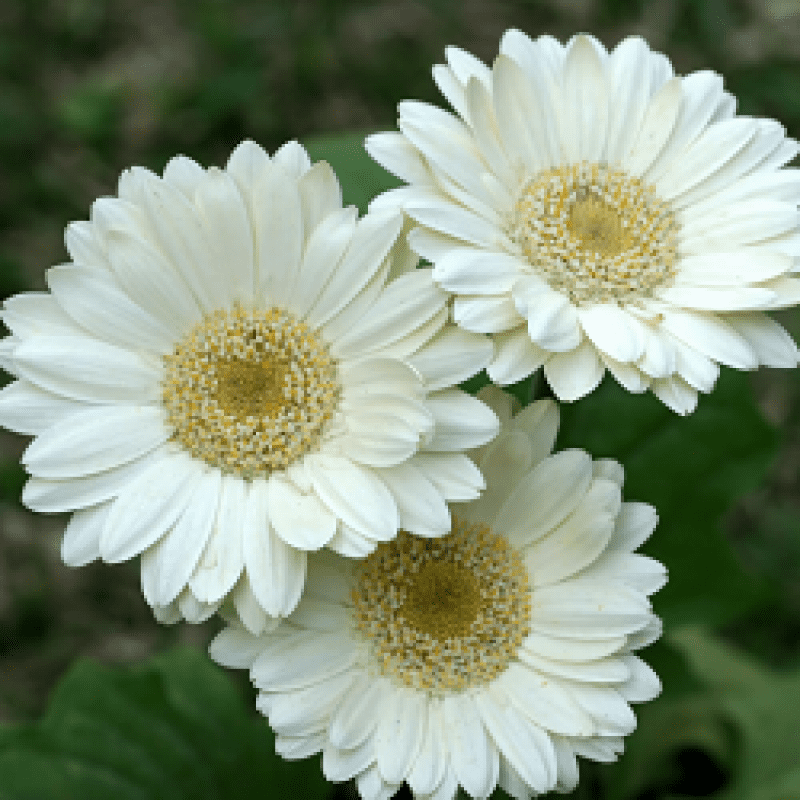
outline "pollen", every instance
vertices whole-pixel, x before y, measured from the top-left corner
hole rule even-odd
[[[394,541],[379,544],[375,551],[359,565],[352,596],[356,629],[367,643],[376,669],[400,685],[432,691],[462,690],[489,683],[507,667],[530,630],[530,589],[527,569],[505,538],[492,532],[486,525],[469,525],[454,518],[451,533],[438,539],[423,539],[401,531]]]
[[[237,304],[233,308],[214,312],[193,328],[163,359],[162,401],[173,438],[195,457],[227,473],[251,479],[285,468],[316,446],[339,405],[340,389],[337,364],[318,335],[286,310],[279,308],[247,309]]]
[[[678,225],[670,206],[657,197],[654,188],[620,170],[603,164],[582,164],[542,171],[523,187],[510,221],[509,234],[522,250],[534,274],[541,276],[552,288],[566,294],[575,305],[601,303],[634,303],[653,296],[654,289],[672,284],[675,274]]]

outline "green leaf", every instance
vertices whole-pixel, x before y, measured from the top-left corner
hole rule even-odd
[[[797,720],[800,715],[800,668],[780,672],[765,666],[713,634],[704,626],[685,626],[665,634],[666,644],[682,654],[697,683],[697,688],[681,697],[660,699],[637,710],[638,730],[626,741],[626,756],[613,768],[615,779],[608,800],[625,800],[636,797],[671,797],[708,796],[718,800],[785,800],[800,797],[800,769],[797,757]],[[686,765],[687,754],[717,770],[717,786],[708,786],[709,775]]]
[[[357,205],[363,214],[371,200],[381,192],[402,185],[400,181],[385,170],[370,157],[364,148],[365,133],[346,133],[312,138],[304,143],[312,161],[323,160],[327,161],[336,173],[342,188],[344,205]]]
[[[760,483],[776,449],[776,434],[755,408],[746,374],[724,370],[712,394],[701,397],[696,411],[687,417],[676,416],[651,395],[630,395],[609,379],[593,394],[573,404],[561,406],[562,420],[558,448],[575,447],[589,451],[594,458],[613,457],[626,467],[625,499],[649,502],[659,511],[659,525],[644,550],[664,563],[670,570],[669,584],[656,595],[654,605],[666,624],[699,620],[717,624],[731,620],[754,606],[769,591],[765,584],[745,574],[720,529],[718,520],[736,499]]]
[[[270,797],[277,786],[286,797],[323,798],[330,793],[317,759],[291,764],[275,754],[273,737],[264,718],[253,718],[228,676],[199,651],[181,647],[133,668],[109,668],[90,661],[78,662],[55,689],[45,716],[36,723],[0,729],[0,800],[151,800],[218,800]]]

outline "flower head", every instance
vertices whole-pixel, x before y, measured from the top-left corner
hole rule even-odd
[[[776,121],[735,116],[735,101],[712,71],[676,77],[668,60],[637,37],[625,39],[610,53],[594,38],[580,34],[564,45],[547,36],[533,40],[517,30],[508,30],[491,68],[457,48],[447,48],[447,64],[434,67],[434,78],[455,114],[415,101],[399,104],[399,133],[381,133],[367,139],[367,149],[376,160],[410,184],[376,199],[373,208],[401,204],[418,226],[410,235],[411,247],[434,264],[434,280],[455,294],[454,317],[464,329],[495,335],[496,351],[488,373],[499,385],[516,382],[541,366],[557,397],[570,402],[594,390],[607,369],[630,392],[653,391],[666,405],[683,414],[694,409],[698,393],[712,390],[721,364],[744,370],[764,365],[795,367],[799,352],[789,335],[763,312],[798,303],[800,282],[793,274],[800,251],[800,181],[796,170],[781,168],[797,154],[798,146]]]
[[[304,586],[307,552],[327,546],[346,556],[363,556],[404,528],[429,537],[446,533],[451,525],[446,501],[475,497],[484,483],[473,463],[461,452],[495,435],[498,420],[487,406],[452,387],[489,363],[491,344],[448,323],[447,297],[406,246],[399,212],[375,212],[358,220],[355,208],[343,208],[338,181],[326,162],[312,165],[300,144],[287,143],[272,158],[251,141],[236,148],[225,169],[204,169],[186,157],[172,159],[161,177],[141,168],[126,171],[120,179],[118,197],[97,200],[89,222],[70,224],[65,240],[73,262],[48,270],[49,292],[19,294],[6,301],[2,317],[12,333],[2,343],[3,364],[18,380],[0,392],[0,422],[14,430],[36,436],[22,458],[31,476],[22,498],[31,509],[49,512],[74,511],[63,541],[63,557],[76,566],[100,557],[115,563],[141,554],[143,593],[162,619],[203,619],[229,595],[253,629],[263,629],[267,615],[286,615],[296,604]]]
[[[497,784],[518,799],[553,789],[569,791],[578,782],[577,754],[599,761],[614,761],[636,721],[629,704],[650,699],[660,692],[659,679],[633,652],[661,634],[647,597],[664,584],[666,573],[661,564],[634,552],[657,524],[655,510],[646,504],[621,502],[622,468],[614,461],[596,461],[577,449],[550,455],[558,423],[556,405],[544,399],[512,417],[512,399],[494,387],[482,395],[505,421],[498,439],[473,452],[487,478],[487,490],[476,502],[454,504],[450,534],[430,540],[402,533],[358,563],[326,552],[310,554],[308,590],[292,614],[272,630],[256,637],[235,620],[211,643],[211,656],[225,666],[247,668],[259,694],[257,704],[277,733],[276,747],[285,758],[300,758],[322,750],[324,775],[335,782],[355,777],[362,798],[387,798],[406,780],[417,797],[453,798],[460,784],[472,798],[488,797]]]

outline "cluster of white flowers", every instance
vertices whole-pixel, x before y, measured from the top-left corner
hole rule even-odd
[[[218,611],[227,623],[209,651],[223,665],[248,669],[283,756],[298,759],[320,751],[329,780],[355,779],[363,800],[389,799],[404,780],[417,798],[452,800],[459,786],[476,799],[500,786],[516,799],[577,785],[577,757],[613,761],[636,722],[630,704],[657,696],[660,680],[633,652],[658,638],[661,626],[647,599],[667,579],[663,565],[634,552],[656,527],[654,508],[621,500],[622,467],[573,449],[551,455],[558,426],[558,405],[544,398],[518,411],[510,395],[490,386],[474,397],[456,387],[485,368],[497,385],[516,383],[541,367],[557,400],[574,401],[595,389],[606,369],[630,392],[652,391],[673,410],[686,415],[715,383],[720,367],[797,366],[799,351],[787,333],[763,312],[800,302],[799,172],[783,167],[799,150],[777,122],[736,116],[734,100],[711,71],[677,77],[667,59],[631,37],[609,52],[591,36],[579,35],[566,44],[510,30],[491,68],[455,47],[432,74],[455,114],[417,101],[400,104],[399,132],[371,135],[365,144],[372,157],[409,185],[376,197],[366,216],[343,204],[334,172],[292,141],[270,156],[250,140],[236,148],[224,169],[204,168],[184,156],[169,161],[162,176],[137,167],[122,174],[116,197],[96,200],[89,221],[70,224],[65,235],[71,262],[48,270],[48,290],[8,298],[1,316],[11,334],[0,342],[0,365],[17,379],[0,391],[0,424],[34,438],[22,457],[30,476],[22,501],[36,512],[73,512],[61,545],[66,564],[140,559],[142,591],[160,621],[202,621]]]

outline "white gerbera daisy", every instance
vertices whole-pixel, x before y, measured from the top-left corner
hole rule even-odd
[[[381,133],[367,139],[367,149],[378,162],[411,185],[380,196],[372,207],[400,204],[419,226],[409,237],[412,248],[435,264],[434,279],[455,295],[454,318],[465,329],[494,335],[497,348],[488,374],[499,384],[515,383],[541,366],[558,399],[572,401],[594,390],[607,369],[630,392],[651,391],[679,414],[694,410],[698,393],[712,390],[721,364],[741,369],[797,366],[798,348],[783,328],[763,313],[800,302],[800,282],[793,274],[800,251],[800,175],[782,167],[798,153],[798,146],[776,121],[735,116],[735,99],[723,89],[721,76],[707,71],[676,77],[668,60],[637,37],[625,39],[610,54],[594,38],[581,34],[564,46],[547,36],[533,40],[517,30],[507,31],[491,69],[458,48],[447,48],[447,64],[434,67],[434,78],[456,115],[417,101],[399,105],[399,133]]]
[[[568,791],[578,783],[577,754],[599,761],[614,761],[636,721],[629,704],[653,698],[661,690],[657,676],[633,652],[661,634],[647,597],[663,585],[667,573],[659,563],[633,552],[654,529],[657,514],[648,504],[621,503],[622,468],[614,461],[597,461],[577,449],[548,456],[558,424],[555,403],[542,399],[510,420],[510,400],[495,388],[487,397],[507,421],[498,439],[476,454],[487,478],[487,492],[473,503],[456,506],[449,536],[427,540],[405,534],[382,544],[360,564],[325,552],[310,555],[308,588],[295,611],[274,630],[256,637],[234,621],[211,643],[211,657],[225,666],[247,668],[260,693],[256,704],[277,732],[276,747],[285,758],[301,758],[321,750],[325,777],[338,782],[354,777],[364,799],[389,798],[404,780],[417,797],[451,800],[460,784],[473,798],[487,798],[498,784],[517,799],[554,789]]]
[[[117,198],[102,198],[93,205],[91,221],[69,225],[65,239],[73,262],[48,271],[49,292],[22,293],[6,301],[2,317],[13,334],[2,342],[3,363],[19,379],[0,392],[0,422],[12,430],[36,436],[22,458],[31,476],[22,496],[27,507],[44,512],[74,511],[61,548],[66,562],[78,566],[97,558],[116,563],[141,554],[143,592],[162,620],[208,616],[228,593],[254,629],[263,628],[267,615],[285,615],[296,605],[305,581],[306,552],[326,546],[346,556],[364,556],[403,528],[429,537],[447,533],[451,525],[446,501],[474,498],[484,481],[464,450],[494,437],[499,423],[488,406],[452,387],[488,364],[492,352],[484,337],[468,334],[448,323],[447,297],[403,242],[399,212],[372,213],[358,221],[356,208],[342,208],[339,182],[326,162],[311,165],[304,148],[292,141],[271,157],[251,141],[236,148],[225,169],[204,169],[185,156],[170,160],[162,177],[137,167],[122,174]]]

